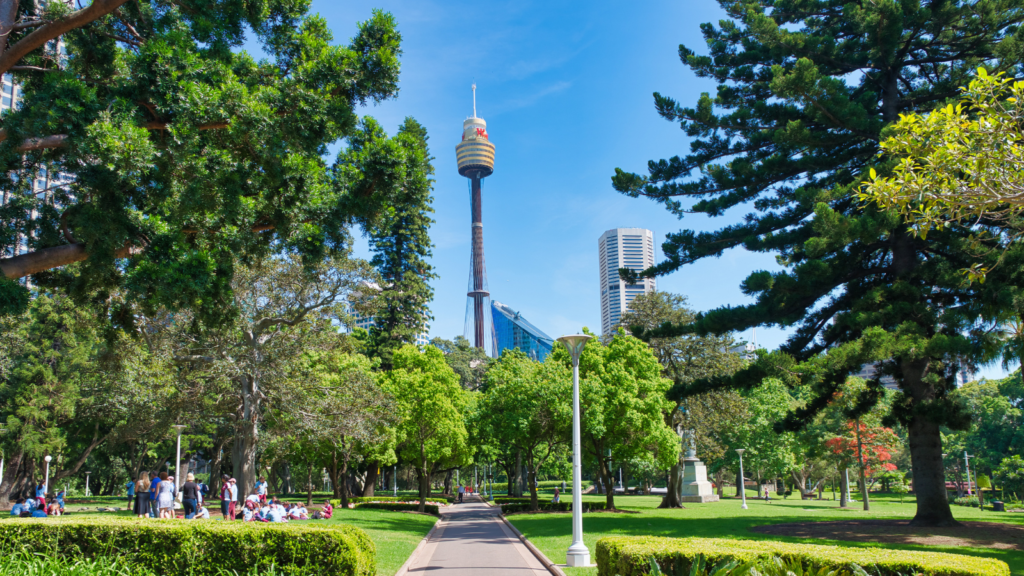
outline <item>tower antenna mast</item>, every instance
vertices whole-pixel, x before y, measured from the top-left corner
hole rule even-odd
[[[473,100],[473,117],[476,118],[477,116],[476,99],[475,95],[476,89],[476,84],[474,83],[472,84]]]

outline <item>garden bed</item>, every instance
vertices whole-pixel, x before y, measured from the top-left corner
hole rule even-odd
[[[931,528],[911,527],[908,521],[879,519],[775,524],[750,528],[754,532],[766,535],[891,544],[909,544],[952,547],[967,547],[1001,549],[1024,551],[1024,526],[989,522],[967,521],[956,527]]]

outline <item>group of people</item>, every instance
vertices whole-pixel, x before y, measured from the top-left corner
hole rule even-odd
[[[65,492],[48,493],[44,484],[40,481],[34,489],[34,496],[29,498],[23,497],[17,499],[10,512],[11,516],[24,517],[42,517],[59,516],[63,514],[65,509],[64,500]]]
[[[133,486],[134,498],[133,510],[138,518],[154,518],[171,519],[175,518],[174,506],[177,490],[174,476],[170,476],[165,472],[149,472],[142,474]],[[181,503],[186,519],[209,518],[209,512],[204,505],[205,496],[209,490],[208,486],[196,480],[194,474],[189,473],[181,487]]]

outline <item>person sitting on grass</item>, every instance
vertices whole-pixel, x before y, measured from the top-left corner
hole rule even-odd
[[[254,491],[253,493],[246,497],[246,504],[250,503],[250,502],[257,506],[261,503],[261,499],[259,494]]]
[[[36,518],[48,518],[45,507],[37,507],[31,512],[31,517]]]
[[[320,515],[321,519],[331,519],[333,511],[333,507],[328,499],[320,511]]]
[[[255,503],[247,498],[243,508],[243,520],[246,522],[251,522],[256,519],[257,513]]]
[[[56,498],[55,499],[51,493],[50,497],[50,501],[46,508],[48,516],[60,516],[62,512],[61,507]]]
[[[10,515],[20,517],[23,512],[29,512],[28,507],[26,504],[26,498],[19,498],[13,506],[11,510]]]
[[[193,519],[210,519],[210,514],[208,508],[204,505],[200,505],[197,512],[193,517]]]
[[[269,519],[273,522],[287,522],[286,512],[280,501],[275,499],[269,506]]]

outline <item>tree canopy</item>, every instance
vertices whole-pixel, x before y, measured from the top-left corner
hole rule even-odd
[[[402,176],[397,166],[383,158],[358,175],[343,164],[328,165],[323,158],[328,145],[354,133],[357,127],[356,107],[397,94],[401,37],[390,14],[375,11],[346,46],[335,45],[325,19],[307,13],[309,3],[272,0],[236,3],[156,0],[103,0],[78,10],[63,2],[33,3],[5,1],[0,6],[0,73],[12,72],[23,93],[20,107],[5,116],[0,131],[0,187],[6,195],[0,219],[0,287],[3,312],[16,312],[26,305],[26,288],[14,280],[31,275],[36,286],[67,286],[80,298],[124,289],[129,299],[180,309],[189,308],[198,316],[217,322],[229,313],[234,268],[274,254],[296,254],[309,265],[348,246],[348,228],[356,223],[368,227],[394,198],[395,189],[381,185]],[[42,170],[68,176],[41,190],[32,187]],[[266,55],[261,61],[238,49],[249,35]],[[59,37],[64,50],[55,50],[52,41]]]
[[[810,422],[848,378],[866,363],[877,363],[877,376],[859,397],[858,410],[866,410],[882,397],[881,377],[892,376],[901,388],[890,413],[892,420],[908,427],[917,500],[916,525],[954,524],[946,496],[942,468],[940,426],[963,427],[967,422],[961,405],[951,397],[956,370],[994,359],[1001,344],[984,326],[1000,314],[993,302],[1015,302],[1019,281],[1009,276],[988,279],[984,289],[961,281],[974,231],[965,226],[953,226],[923,238],[914,234],[898,215],[861,206],[855,193],[879,155],[883,129],[907,113],[929,109],[952,98],[981,64],[993,72],[1017,73],[1024,49],[1019,32],[1024,10],[1020,0],[981,0],[973,2],[852,4],[818,0],[808,2],[753,0],[720,3],[729,16],[717,26],[705,23],[706,56],[681,45],[679,57],[697,76],[718,81],[717,95],[703,94],[693,108],[658,93],[653,97],[659,115],[678,124],[692,140],[689,154],[651,162],[645,176],[617,170],[611,182],[624,195],[650,197],[680,217],[695,213],[718,217],[745,208],[751,211],[738,223],[710,232],[681,231],[667,236],[664,261],[640,274],[646,277],[669,273],[703,258],[719,256],[734,247],[776,255],[783,271],[754,271],[741,285],[755,303],[721,308],[700,315],[691,323],[633,332],[645,338],[738,331],[760,325],[796,328],[778,352],[766,355],[733,377],[705,379],[678,391],[683,396],[719,387],[752,387],[774,375],[790,385],[811,385],[814,395],[785,422],[790,429]],[[636,281],[636,274],[622,269],[625,280]]]

